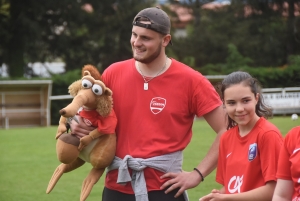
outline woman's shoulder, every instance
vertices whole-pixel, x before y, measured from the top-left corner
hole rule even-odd
[[[284,145],[288,152],[291,154],[294,152],[298,151],[300,146],[300,126],[296,126],[289,130],[284,139]]]
[[[277,143],[281,143],[283,142],[283,138],[282,134],[278,128],[272,123],[263,117],[262,116],[259,123],[257,126],[257,130],[255,130],[255,134],[256,132],[257,134],[258,139],[262,142],[264,141],[266,142],[270,142],[270,139],[272,139],[272,141]]]
[[[261,130],[263,134],[264,133],[265,133],[269,131],[273,131],[277,133],[281,134],[280,129],[279,131],[278,127],[268,120],[263,117],[260,117],[259,121],[257,125],[257,128]]]
[[[238,132],[238,126],[235,126],[227,130],[221,135],[221,139],[224,140],[228,140],[228,139],[233,136],[235,135],[233,134]]]
[[[295,126],[297,127],[294,127],[288,131],[287,135],[286,133],[286,138],[293,138],[294,139],[300,137],[300,126]]]

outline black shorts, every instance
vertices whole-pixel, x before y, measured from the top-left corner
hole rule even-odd
[[[184,201],[184,199],[183,195],[181,195],[177,198],[174,197],[176,193],[177,193],[179,189],[175,189],[167,194],[164,193],[165,190],[161,190],[153,191],[148,192],[148,195],[149,201]],[[105,187],[104,188],[102,195],[102,201],[135,201],[135,195],[133,194],[128,194],[122,193],[118,191],[112,190]]]

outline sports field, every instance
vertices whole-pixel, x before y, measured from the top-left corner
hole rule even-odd
[[[44,201],[75,201],[79,199],[82,181],[88,173],[91,168],[91,164],[86,164],[80,168],[64,175],[50,194],[45,193],[48,182],[53,172],[59,163],[56,157],[55,148],[55,141],[54,137],[56,132],[56,127],[38,127],[34,128],[22,128],[5,130],[0,128],[0,201],[31,201],[35,200]],[[205,154],[214,138],[215,134],[205,121],[201,119],[197,119],[193,127],[194,135],[192,141],[184,152],[184,170],[189,171],[196,167]],[[197,201],[203,195],[209,193],[211,189],[220,187],[214,180],[214,172],[207,177],[203,183],[195,188],[187,191],[191,201]],[[300,119],[292,121],[290,117],[274,117],[271,121],[279,128],[284,136],[292,127],[300,125]],[[87,201],[100,201],[103,187],[103,182],[104,176],[100,181],[95,185]]]

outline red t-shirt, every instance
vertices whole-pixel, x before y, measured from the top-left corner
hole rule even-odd
[[[246,136],[242,137],[239,135],[238,126],[231,128],[222,135],[220,140],[219,157],[218,161],[216,181],[224,186],[227,194],[239,193],[248,191],[259,187],[265,185],[265,183],[272,180],[276,181],[276,174],[278,158],[283,139],[279,130],[272,124],[262,117],[256,122],[254,127]]]
[[[279,159],[278,166],[278,170],[276,175],[278,179],[291,180],[293,181],[294,187],[293,199],[298,198],[300,198],[300,182],[299,184],[300,178],[300,126],[298,126],[291,129],[286,136],[284,140],[284,143],[281,149]]]
[[[208,80],[198,72],[187,66],[173,59],[170,67],[162,74],[156,77],[149,82],[149,90],[144,90],[144,79],[135,67],[135,60],[131,59],[113,64],[105,70],[102,76],[103,80],[107,87],[111,89],[113,93],[114,109],[116,113],[118,121],[116,130],[117,138],[117,145],[116,156],[123,158],[127,155],[137,158],[148,158],[162,155],[182,150],[187,146],[191,139],[192,133],[192,127],[195,115],[201,116],[211,111],[221,105],[222,103],[214,88]],[[163,173],[147,167],[144,171],[148,191],[155,190],[159,190],[161,185],[166,181],[159,178]],[[117,177],[117,170],[113,170],[107,174],[105,187],[127,193],[133,194],[132,188],[130,182],[123,186],[116,183]]]
[[[114,110],[112,110],[110,114],[108,116],[104,117],[103,117],[95,110],[84,110],[84,109],[79,112],[79,115],[84,118],[85,123],[90,126],[97,127],[98,132],[105,134],[114,134],[117,122],[117,119]]]

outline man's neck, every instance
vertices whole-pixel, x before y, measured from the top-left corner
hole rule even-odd
[[[136,61],[135,64],[137,69],[143,76],[148,77],[154,77],[159,75],[166,71],[166,70],[170,65],[170,60],[167,56],[163,55],[165,56],[161,59],[159,58],[155,60],[150,63],[143,63]]]

